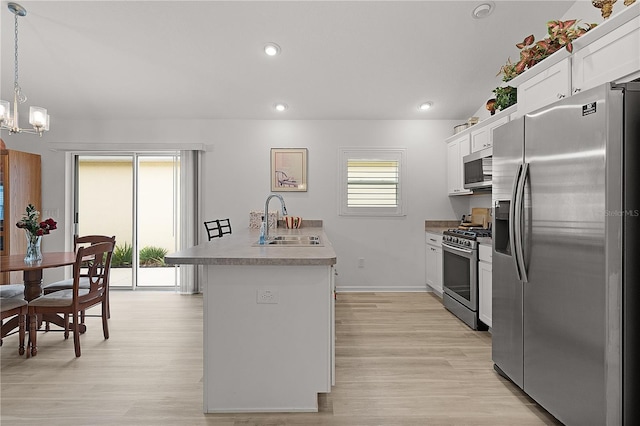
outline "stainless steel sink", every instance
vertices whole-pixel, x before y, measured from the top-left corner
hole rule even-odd
[[[319,236],[311,235],[279,235],[272,238],[271,242],[282,241],[306,242],[313,241],[319,242],[320,240]]]
[[[276,246],[291,247],[305,247],[312,246],[319,247],[323,246],[320,237],[315,235],[281,235],[270,238],[264,245]],[[258,243],[252,245],[256,246],[261,245]]]

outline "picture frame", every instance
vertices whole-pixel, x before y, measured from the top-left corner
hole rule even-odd
[[[271,148],[271,192],[306,192],[308,188],[307,179],[307,148]]]

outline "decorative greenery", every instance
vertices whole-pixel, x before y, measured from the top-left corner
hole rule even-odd
[[[545,39],[535,42],[534,36],[530,35],[521,42],[515,45],[521,50],[520,55],[520,60],[516,63],[512,63],[509,58],[504,66],[501,67],[498,75],[503,74],[503,81],[507,82],[523,72],[562,48],[566,48],[569,53],[573,51],[573,41],[598,25],[593,23],[582,26],[578,25],[579,20],[568,20],[566,21],[547,21],[547,31],[548,35]]]
[[[165,266],[164,257],[168,252],[168,250],[160,247],[146,246],[139,251],[139,258],[140,266],[144,267]],[[112,261],[111,266],[116,268],[119,267],[132,267],[133,251],[132,246],[126,242],[121,245],[117,245],[112,255]]]
[[[139,254],[140,266],[165,266],[164,257],[168,252],[168,250],[160,247],[147,246],[141,249]]]
[[[492,91],[495,93],[496,104],[495,105],[497,110],[503,110],[517,103],[517,89],[511,86],[506,86],[504,87],[498,87]]]
[[[57,229],[57,222],[50,218],[49,218],[42,222],[38,221],[40,213],[31,203],[26,207],[26,212],[21,219],[16,225],[18,228],[25,229],[31,236],[35,237],[48,234],[52,231]]]
[[[505,83],[509,81],[562,48],[566,48],[569,53],[573,51],[573,41],[598,25],[594,23],[580,26],[577,20],[569,20],[565,21],[547,21],[547,31],[548,35],[545,39],[535,42],[534,36],[530,35],[521,42],[515,45],[520,49],[520,60],[516,63],[512,63],[510,59],[501,67],[497,75],[502,75],[502,79]],[[496,110],[503,110],[517,102],[517,90],[513,87],[507,86],[497,88],[493,91],[496,96]]]
[[[126,242],[122,245],[116,245],[112,255],[111,266],[114,267],[131,267],[132,263],[132,246]]]

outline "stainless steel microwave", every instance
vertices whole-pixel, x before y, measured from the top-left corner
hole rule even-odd
[[[470,154],[463,157],[463,165],[464,169],[463,173],[464,179],[464,188],[474,190],[491,188],[492,182],[492,155],[493,151],[491,147]]]

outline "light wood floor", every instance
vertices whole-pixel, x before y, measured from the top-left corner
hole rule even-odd
[[[375,293],[339,294],[336,307],[336,384],[331,394],[319,396],[321,411],[317,413],[222,415],[202,414],[202,297],[156,292],[111,292],[110,340],[103,340],[99,318],[87,318],[88,332],[81,337],[82,357],[75,359],[72,338],[66,341],[60,332],[39,333],[38,338],[39,353],[35,358],[27,359],[17,355],[17,335],[7,336],[1,349],[1,382],[0,421],[1,425],[245,425],[337,425],[341,426],[398,425],[533,425],[556,424],[555,420],[514,386],[492,370],[490,333],[472,331],[444,309],[438,297],[425,293]]]

